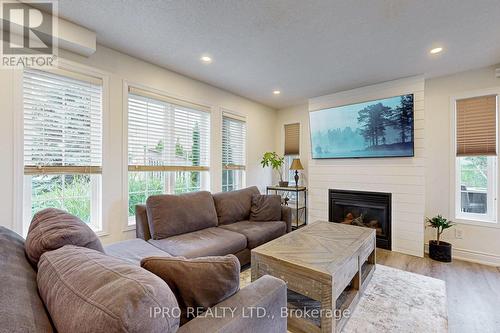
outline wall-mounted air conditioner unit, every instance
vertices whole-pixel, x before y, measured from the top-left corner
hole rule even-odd
[[[500,68],[497,68],[496,71],[496,78],[500,78]]]

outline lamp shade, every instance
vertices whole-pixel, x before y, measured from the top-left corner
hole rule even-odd
[[[293,159],[292,163],[290,167],[290,170],[303,170],[303,167],[300,161],[300,159]]]

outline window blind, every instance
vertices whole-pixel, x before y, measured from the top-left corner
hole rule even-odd
[[[227,114],[223,114],[222,139],[222,156],[223,170],[245,170],[246,166],[246,151],[245,147],[246,143],[246,122],[231,115]]]
[[[26,69],[23,74],[24,141],[24,173],[28,175],[39,174],[63,174],[86,173],[100,174],[102,171],[102,81],[96,78],[77,74],[62,75],[63,71],[59,70],[57,74],[33,69]]]
[[[130,92],[128,98],[128,157],[129,171],[209,171],[210,118],[210,114],[204,110],[197,109],[195,104],[182,103],[182,105],[173,103],[163,98],[151,98],[156,95],[143,93],[134,89],[134,93]]]
[[[285,138],[284,155],[299,155],[300,151],[300,123],[295,123],[293,124],[287,124],[284,126],[285,132]]]
[[[497,155],[497,95],[485,96],[456,100],[456,126],[457,156],[486,155]]]

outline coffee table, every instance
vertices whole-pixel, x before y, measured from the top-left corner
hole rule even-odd
[[[283,236],[256,248],[251,251],[251,264],[252,282],[265,274],[271,275],[286,281],[288,290],[288,330],[292,332],[340,332],[348,319],[370,279],[375,269],[375,240],[376,234],[374,229],[360,227],[330,222],[318,221]]]

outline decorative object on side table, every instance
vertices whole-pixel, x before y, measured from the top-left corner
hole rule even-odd
[[[294,181],[295,179],[295,186],[298,187],[298,183],[299,179],[298,170],[303,170],[303,167],[300,161],[300,159],[293,159],[292,163],[290,167],[290,170],[294,170],[295,172]]]
[[[443,262],[452,262],[452,244],[440,240],[441,235],[445,229],[452,227],[455,224],[440,215],[437,215],[431,219],[426,217],[426,221],[430,227],[437,229],[437,240],[429,240],[429,257],[435,260]]]
[[[286,187],[276,186],[267,186],[266,190],[266,194],[273,192],[282,196],[282,203],[286,206],[290,206],[295,212],[295,227],[292,223],[292,229],[297,229],[303,226],[307,225],[307,188],[303,186]],[[299,224],[300,218],[302,214],[304,223]],[[301,204],[300,195],[301,193],[303,197],[303,204]],[[290,195],[294,196],[294,201],[288,196]]]
[[[269,167],[269,165],[272,169],[277,171],[280,177],[279,186],[282,187],[287,187],[288,185],[288,181],[283,181],[283,173],[284,157],[280,157],[276,152],[267,152],[265,153],[264,153],[263,157],[260,163],[261,163],[262,167]]]

